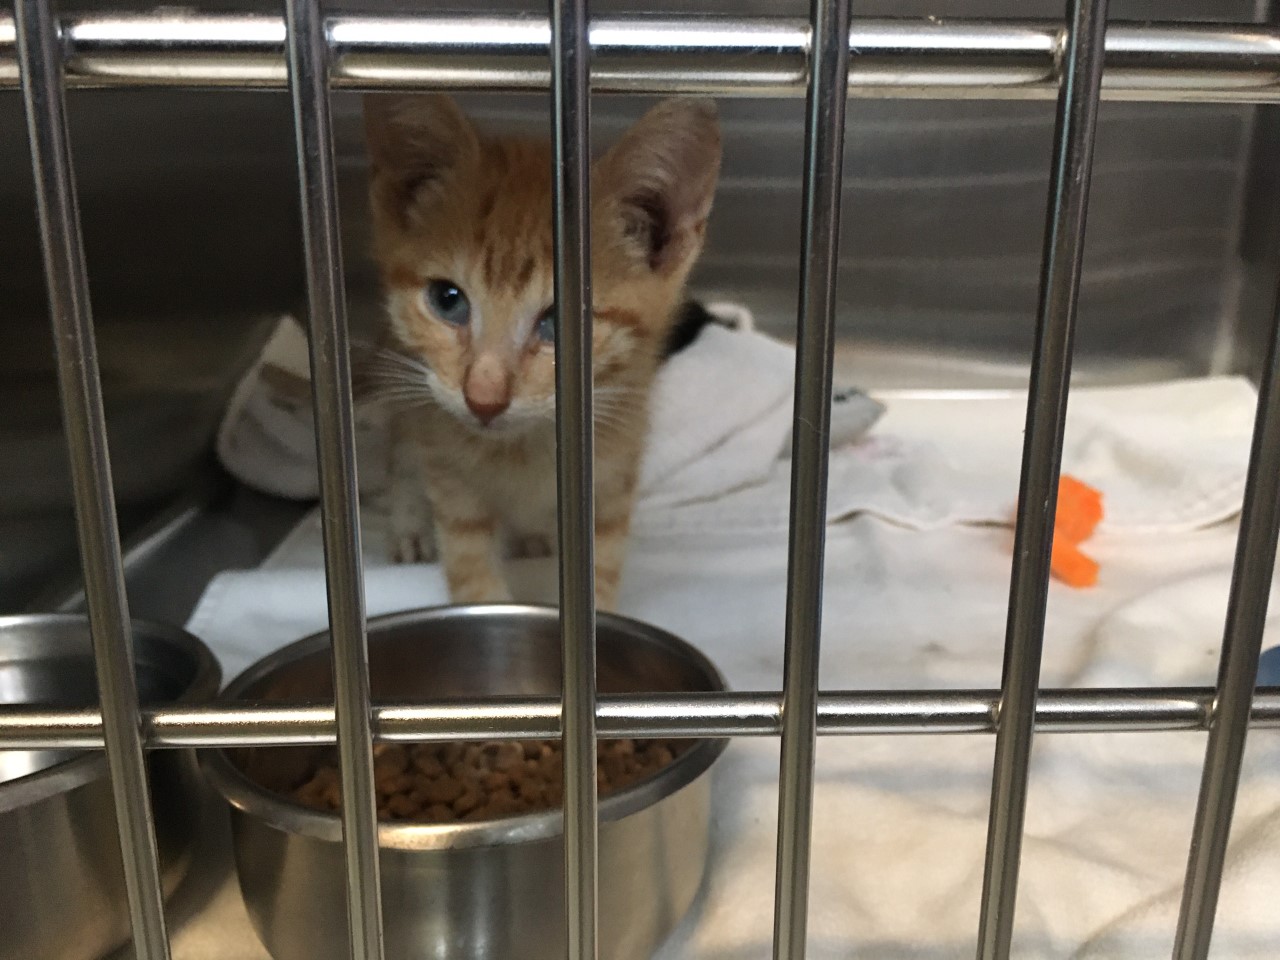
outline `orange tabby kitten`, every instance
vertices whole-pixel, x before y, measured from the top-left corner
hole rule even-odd
[[[556,528],[553,263],[551,153],[548,142],[484,136],[447,96],[372,96],[365,98],[375,249],[387,294],[390,351],[383,360],[396,366],[392,395],[411,401],[393,415],[390,470],[393,549],[400,561],[432,557],[431,524],[454,602],[502,601],[510,596],[501,565],[503,542],[554,542]],[[648,398],[663,346],[675,320],[687,275],[701,250],[719,170],[720,138],[713,104],[675,99],[654,107],[592,166],[593,368],[595,390],[596,600],[601,609],[613,608],[648,424]]]

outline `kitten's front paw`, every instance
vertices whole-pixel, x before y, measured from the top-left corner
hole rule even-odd
[[[450,601],[456,604],[479,604],[510,603],[513,598],[509,587],[503,580],[496,578],[453,580],[450,584]]]
[[[529,534],[516,537],[512,544],[512,557],[520,559],[531,559],[551,557],[554,553],[551,539],[544,535],[538,534]]]
[[[434,538],[429,531],[425,533],[419,532],[392,532],[390,539],[390,552],[392,561],[400,564],[417,563],[435,563],[438,557],[437,550]]]
[[[388,548],[391,559],[396,563],[434,563],[438,558],[434,521],[429,502],[421,490],[403,484],[391,489],[388,499]]]

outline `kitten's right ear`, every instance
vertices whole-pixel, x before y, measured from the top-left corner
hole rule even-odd
[[[717,182],[721,158],[721,139],[714,102],[707,100],[675,98],[660,102],[635,123],[597,164],[601,192],[615,197],[621,208],[627,236],[639,245],[651,269],[661,272],[687,267],[700,249]]]
[[[403,209],[421,189],[441,180],[451,171],[474,161],[480,147],[476,130],[451,98],[441,94],[419,95],[391,95],[369,94],[364,97],[365,133],[375,184],[391,192],[387,199]]]

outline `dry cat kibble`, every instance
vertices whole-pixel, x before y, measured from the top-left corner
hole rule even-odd
[[[379,819],[433,823],[482,820],[555,808],[561,806],[563,765],[560,743],[555,741],[495,741],[480,743],[443,743],[406,746],[381,744],[374,748],[375,784]],[[597,781],[600,794],[605,795],[640,781],[673,762],[679,750],[677,741],[618,739],[597,743]],[[340,808],[339,771],[332,757],[318,765],[313,775],[292,792],[293,799],[309,807],[332,812]]]

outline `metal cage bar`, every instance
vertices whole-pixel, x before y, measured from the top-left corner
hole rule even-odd
[[[949,734],[994,734],[1000,692],[976,690],[904,691],[824,692],[817,701],[817,734],[823,736]],[[777,692],[691,695],[600,696],[595,716],[600,737],[776,737],[781,733],[783,708]],[[273,703],[269,705],[224,705],[143,710],[144,745],[150,749],[335,744],[334,709],[327,705]],[[1131,689],[1042,690],[1036,705],[1036,731],[1046,733],[1184,731],[1206,731],[1214,720],[1217,691],[1212,688],[1145,688]],[[557,698],[506,698],[431,704],[387,704],[374,708],[373,737],[380,742],[422,742],[434,740],[552,739],[560,736],[561,701]],[[8,707],[0,712],[0,749],[103,748],[102,718],[97,712]],[[1250,713],[1250,727],[1280,729],[1280,688],[1258,688]]]
[[[552,106],[556,331],[555,345],[557,474],[560,618],[563,678],[562,697],[567,960],[596,960],[598,953],[598,834],[596,756],[596,682],[594,540],[592,311],[590,205],[590,57],[585,0],[551,0]]]
[[[1035,347],[1033,351],[1016,522],[1009,605],[977,949],[978,960],[1007,960],[1010,954],[1027,795],[1027,786],[1042,654],[1056,503],[1069,389],[1072,344],[1082,264],[1094,141],[1102,73],[1107,0],[1069,0],[1066,69],[1058,104],[1041,273]]]
[[[1261,383],[1220,662],[1214,722],[1209,735],[1175,943],[1174,960],[1204,960],[1208,957],[1241,769],[1264,632],[1280,528],[1280,294],[1279,290],[1269,352]]]
[[[318,0],[286,0],[290,74],[300,191],[308,307],[308,321],[333,672],[350,947],[353,960],[382,960],[384,953],[375,792],[372,751],[372,727],[351,376],[328,87],[328,53]]]
[[[774,960],[804,960],[807,935],[821,624],[834,343],[834,327],[849,55],[848,38],[851,0],[811,0],[813,46],[806,114],[806,136],[794,405],[780,771],[774,933]]]
[[[42,250],[57,363],[58,384],[69,457],[78,538],[102,718],[101,725],[114,801],[132,933],[139,960],[166,960],[170,957],[153,816],[141,734],[131,628],[84,251],[66,120],[59,36],[47,0],[15,0],[16,28]]]
[[[601,92],[690,93],[728,97],[805,96],[810,42],[808,23],[794,18],[687,17],[594,19],[590,26],[593,89]],[[1055,97],[1061,76],[1065,33],[1062,21],[1019,20],[858,19],[851,28],[850,94],[860,97],[1001,98],[1048,99]],[[285,19],[277,16],[196,13],[170,10],[145,14],[71,16],[63,20],[62,37],[68,86],[286,87]],[[340,16],[327,19],[333,82],[337,88],[548,89],[549,21],[531,16],[423,14],[391,17]],[[1280,103],[1280,29],[1271,24],[1112,23],[1107,31],[1105,99]],[[0,14],[0,87],[18,85],[12,20]]]

